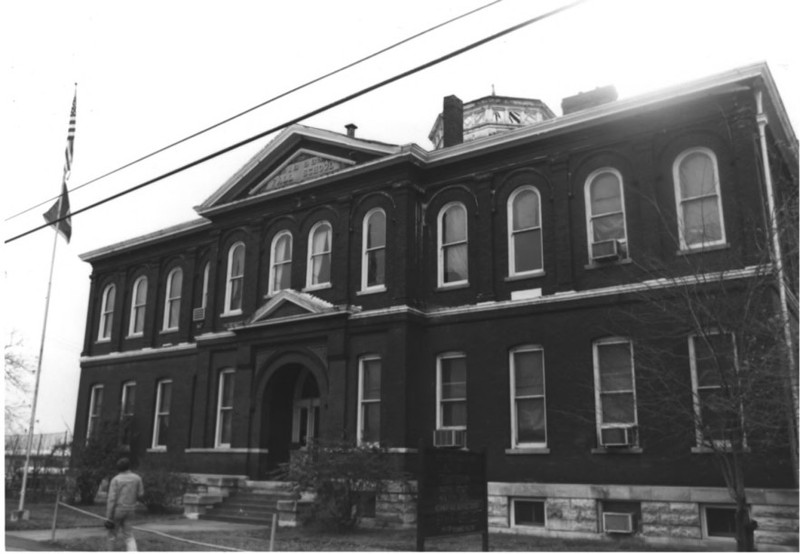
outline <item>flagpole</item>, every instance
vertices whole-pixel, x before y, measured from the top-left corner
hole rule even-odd
[[[54,236],[45,304],[44,316],[39,353],[36,372],[34,391],[29,428],[25,463],[23,471],[23,479],[21,487],[20,501],[18,511],[21,515],[24,511],[24,505],[25,499],[29,465],[33,441],[34,429],[42,364],[48,317],[55,258],[59,232],[57,228],[55,229]],[[58,204],[58,213],[60,213],[63,197],[59,197]]]

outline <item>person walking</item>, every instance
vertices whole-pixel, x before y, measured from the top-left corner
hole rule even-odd
[[[137,502],[141,499],[144,493],[143,483],[141,477],[130,470],[130,462],[128,458],[122,458],[116,463],[119,473],[110,481],[107,498],[106,525],[108,529],[109,550],[114,550],[116,539],[122,537],[127,551],[137,551],[137,546],[132,531],[130,520],[135,512]]]

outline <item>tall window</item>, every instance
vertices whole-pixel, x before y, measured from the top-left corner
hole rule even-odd
[[[230,447],[231,443],[232,432],[234,393],[234,385],[235,371],[232,369],[226,369],[220,373],[218,391],[217,414],[216,443],[216,447]]]
[[[89,415],[87,425],[87,431],[86,435],[87,441],[92,438],[98,429],[102,413],[103,395],[104,389],[103,385],[95,385],[91,388],[90,395]]]
[[[438,286],[468,283],[468,232],[467,211],[464,205],[459,203],[452,203],[443,207],[438,216]]]
[[[245,246],[243,242],[238,242],[231,246],[228,252],[228,259],[226,289],[225,306],[225,314],[231,314],[240,313],[242,308],[243,285],[245,254]]]
[[[623,187],[621,174],[617,170],[610,168],[605,168],[594,172],[587,178],[585,189],[585,199],[587,219],[587,229],[590,260],[599,260],[626,257],[627,253],[627,236]]]
[[[363,221],[362,258],[362,290],[383,289],[385,284],[386,248],[386,216],[384,210],[376,209],[367,213]]]
[[[210,276],[210,262],[206,262],[203,271],[202,289],[201,306],[203,308],[207,308],[208,304],[209,276]]]
[[[123,384],[122,388],[120,412],[120,417],[122,429],[122,443],[127,445],[131,444],[133,433],[132,425],[135,412],[135,403],[136,383],[132,381]]]
[[[331,277],[330,273],[331,269],[331,244],[332,230],[331,226],[326,220],[313,226],[309,234],[309,242],[306,286],[309,288],[317,287],[322,288],[329,286]]]
[[[110,340],[112,331],[114,306],[115,302],[115,293],[116,289],[115,285],[111,284],[105,287],[102,295],[98,340],[101,341]]]
[[[510,351],[510,375],[512,406],[511,418],[512,424],[512,443],[513,447],[538,446],[545,446],[547,441],[546,434],[545,376],[544,369],[544,351],[538,346],[523,346]]]
[[[717,161],[713,152],[706,148],[695,148],[686,151],[678,156],[673,166],[680,244],[682,249],[689,249],[725,243],[725,233]]]
[[[382,368],[381,359],[375,356],[368,356],[360,359],[359,368],[359,408],[357,425],[359,430],[358,444],[378,444],[380,440],[380,425],[381,387],[381,372]]]
[[[632,342],[625,338],[612,337],[595,341],[593,345],[596,419],[598,434],[598,443],[603,446],[634,446],[638,444],[636,399]]]
[[[274,294],[280,291],[291,287],[292,251],[293,244],[292,235],[289,231],[282,231],[273,238],[271,249],[271,258],[269,284],[269,294]]]
[[[163,326],[163,330],[174,330],[178,328],[179,322],[183,278],[182,269],[178,268],[174,268],[167,276]]]
[[[690,336],[689,343],[690,365],[694,400],[697,446],[726,445],[733,438],[741,427],[741,419],[740,398],[726,392],[733,387],[737,377],[736,347],[733,335],[729,333],[706,333],[702,335]]]
[[[460,353],[450,353],[439,356],[437,360],[437,428],[442,429],[450,428],[461,429],[466,429],[467,423],[467,415],[466,360],[464,355]]]
[[[540,195],[534,187],[524,186],[514,191],[508,199],[508,221],[509,275],[523,275],[541,271],[543,267],[543,256]]]
[[[141,276],[134,281],[131,298],[131,310],[128,334],[131,336],[139,336],[143,334],[147,294],[148,282],[146,277]]]
[[[152,448],[166,448],[168,436],[171,400],[172,380],[160,380],[157,385],[156,405],[154,421],[154,426]]]

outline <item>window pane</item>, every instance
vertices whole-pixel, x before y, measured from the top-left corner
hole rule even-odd
[[[124,389],[124,394],[123,415],[130,415],[134,413],[135,401],[135,393],[136,389],[135,385],[127,385]]]
[[[684,199],[696,197],[711,194],[715,194],[714,171],[713,162],[707,154],[696,152],[687,156],[682,160],[679,171],[681,196]]]
[[[237,278],[231,281],[231,292],[230,309],[234,310],[236,309],[240,309],[242,304],[242,278]]]
[[[718,508],[706,507],[706,521],[708,537],[736,537],[735,508]]]
[[[517,428],[517,439],[519,443],[544,443],[546,439],[545,434],[545,421],[544,398],[517,400],[516,404]]]
[[[234,378],[235,374],[232,372],[223,373],[222,396],[222,407],[233,407],[234,391]]]
[[[516,500],[514,503],[514,523],[517,525],[528,525],[541,526],[545,525],[545,503],[542,501],[530,501]]]
[[[541,229],[534,229],[536,230],[525,231],[517,233],[513,236],[514,244],[514,268],[516,272],[520,272],[538,270],[542,268],[542,256]]]
[[[601,398],[603,423],[624,423],[631,424],[635,423],[633,394],[603,394]]]
[[[92,411],[91,416],[96,417],[100,415],[102,409],[103,397],[103,387],[95,387],[93,390]]]
[[[180,300],[178,299],[170,302],[169,307],[169,314],[168,327],[171,328],[178,327],[178,323],[180,310]]]
[[[324,254],[313,257],[312,261],[313,265],[312,280],[312,284],[321,284],[330,282],[330,254]]]
[[[633,390],[630,344],[626,343],[614,344],[600,345],[597,349],[600,378],[601,392],[626,391]]]
[[[444,282],[446,283],[467,280],[467,244],[447,247],[444,250]]]
[[[225,444],[230,444],[232,435],[232,417],[233,413],[232,410],[223,410],[220,414],[221,419],[220,426],[220,443]]]
[[[458,402],[447,402],[442,404],[442,425],[445,427],[457,427],[466,426],[467,422],[466,417],[466,410],[467,406],[465,401]]]
[[[687,201],[682,204],[683,214],[684,236],[685,242],[690,245],[721,240],[722,236],[720,218],[716,196],[694,200]]]
[[[273,255],[273,263],[279,263],[291,260],[292,250],[292,246],[291,235],[283,234],[277,241],[275,247],[275,251]]]
[[[464,358],[446,358],[441,360],[441,378],[442,382],[441,391],[441,395],[442,399],[466,398],[466,363]]]
[[[375,400],[380,399],[381,393],[381,360],[365,360],[363,363],[363,376],[362,391],[363,395],[362,399],[367,400]]]
[[[285,264],[282,264],[275,267],[275,277],[273,287],[274,291],[284,290],[285,289],[290,288],[291,278],[291,266],[290,262]]]
[[[544,394],[543,355],[542,351],[524,351],[514,353],[514,375],[516,392],[516,396],[531,396]]]
[[[467,236],[467,232],[466,211],[464,207],[459,205],[455,205],[448,208],[442,217],[442,244],[448,244],[455,242],[466,240]]]
[[[363,404],[362,407],[362,441],[367,442],[378,442],[380,437],[380,403],[378,402]]]
[[[136,291],[136,296],[135,305],[142,305],[146,303],[147,289],[148,284],[146,279],[141,279],[143,280],[138,281]]]
[[[369,249],[377,247],[385,246],[386,218],[384,212],[375,212],[370,217],[368,225],[367,240],[367,248]]]
[[[144,313],[145,311],[143,307],[134,307],[134,327],[132,331],[134,333],[142,333],[144,324]]]
[[[169,418],[168,414],[163,416],[159,416],[158,420],[157,439],[157,446],[166,446],[167,442],[168,433],[169,425]]]
[[[244,266],[244,245],[239,245],[235,247],[234,252],[232,256],[231,277],[241,276],[243,274]]]
[[[171,298],[180,298],[182,291],[182,270],[178,269],[179,270],[174,271],[172,275],[170,287]]]
[[[377,250],[374,250],[367,253],[367,286],[373,286],[383,284],[385,281],[385,249],[381,249]]]
[[[162,383],[161,387],[160,408],[160,413],[169,413],[170,409],[171,401],[171,392],[172,384],[169,382],[165,383]]]
[[[715,335],[698,336],[693,339],[694,343],[695,362],[699,387],[721,385],[723,376],[732,374],[735,370],[733,342],[732,334],[719,334]]]
[[[590,202],[592,215],[597,215],[622,211],[621,190],[619,180],[615,174],[611,173],[603,173],[595,178],[590,186]]]
[[[312,241],[312,254],[318,254],[330,251],[330,227],[323,225],[316,229]]]
[[[111,286],[108,290],[107,295],[107,299],[105,309],[108,312],[113,312],[115,301],[115,287]]]
[[[593,238],[594,242],[616,239],[617,240],[625,240],[624,218],[622,213],[618,213],[595,218],[592,220]]]
[[[512,225],[512,230],[528,229],[540,226],[540,214],[538,196],[533,190],[525,190],[516,195],[513,200],[512,213],[513,218]]]

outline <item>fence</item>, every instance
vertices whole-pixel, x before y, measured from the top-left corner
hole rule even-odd
[[[63,486],[69,464],[72,437],[67,432],[34,434],[28,471],[28,480],[26,486],[26,497],[34,501],[50,498],[57,489]],[[5,499],[19,498],[23,473],[27,451],[27,435],[5,435]]]

